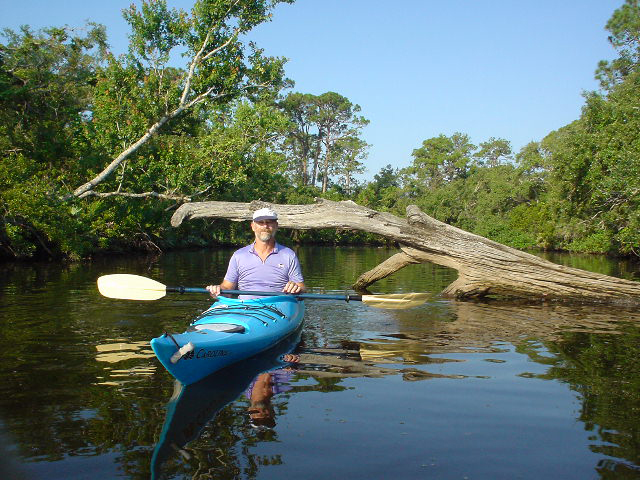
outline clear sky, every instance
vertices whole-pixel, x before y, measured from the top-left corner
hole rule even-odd
[[[277,6],[272,22],[260,26],[250,35],[269,55],[288,57],[287,76],[296,82],[295,91],[316,94],[334,90],[362,107],[361,114],[372,122],[363,132],[364,139],[371,145],[365,178],[370,178],[384,166],[405,167],[412,162],[411,152],[427,139],[442,134],[467,133],[476,144],[497,136],[509,140],[515,151],[578,118],[584,101],[581,93],[599,88],[593,76],[599,60],[615,58],[615,53],[607,41],[606,22],[625,0],[298,0],[295,4]],[[126,50],[128,28],[121,16],[121,10],[137,0],[0,0],[0,27],[14,28],[25,23],[35,28],[66,25],[81,27],[87,19],[106,25],[110,44],[116,54]],[[189,9],[193,0],[168,0],[168,5]]]

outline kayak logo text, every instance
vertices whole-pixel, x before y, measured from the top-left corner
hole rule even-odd
[[[183,356],[182,359],[185,360],[209,358],[226,356],[230,353],[225,350],[207,350],[203,348],[196,352],[192,350]]]

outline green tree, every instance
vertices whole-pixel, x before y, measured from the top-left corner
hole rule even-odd
[[[291,153],[294,176],[299,186],[315,185],[315,175],[317,171],[317,165],[319,145],[319,135],[313,131],[315,127],[312,118],[316,99],[314,95],[294,92],[289,94],[278,104],[291,122],[285,145]],[[313,158],[313,165],[310,176],[310,163]]]
[[[107,46],[103,27],[90,23],[85,35],[77,35],[67,28],[49,28],[35,33],[25,26],[18,32],[7,30],[2,33],[7,42],[0,46],[0,164],[0,253],[13,257],[27,257],[40,252],[49,255],[84,249],[83,227],[75,221],[74,214],[61,205],[59,200],[65,189],[65,182],[72,181],[67,172],[72,169],[77,156],[76,133],[80,125],[86,122],[91,103],[91,94],[99,66]]]
[[[24,25],[18,33],[5,28],[3,35],[7,40],[6,45],[0,46],[0,74],[2,89],[0,96],[0,121],[2,125],[5,145],[51,168],[68,161],[70,155],[71,129],[65,128],[71,122],[76,123],[80,118],[79,113],[87,110],[91,100],[91,84],[95,79],[95,73],[103,53],[107,46],[104,27],[90,23],[86,36],[79,36],[65,28],[48,28],[36,34]]]
[[[370,122],[363,117],[355,115],[361,110],[360,106],[352,103],[346,97],[334,92],[327,92],[317,97],[312,119],[318,128],[320,138],[324,146],[324,156],[322,168],[322,192],[324,193],[328,190],[330,169],[336,161],[332,157],[334,146],[340,139],[350,136],[357,137],[361,129]]]
[[[367,158],[369,145],[358,137],[352,136],[347,136],[336,141],[332,155],[336,160],[335,172],[339,177],[339,183],[344,189],[347,196],[353,195],[355,185],[353,175],[365,172],[365,167],[362,161]]]
[[[129,54],[124,58],[111,60],[112,69],[104,71],[108,81],[120,79],[142,94],[137,106],[143,118],[132,129],[136,133],[129,138],[120,138],[111,152],[113,160],[90,180],[72,191],[75,198],[99,194],[94,188],[111,177],[125,161],[135,156],[167,123],[183,120],[185,116],[230,103],[235,99],[247,97],[253,100],[273,98],[285,82],[283,75],[284,60],[265,56],[253,43],[245,44],[240,38],[256,26],[270,19],[272,10],[276,4],[293,0],[198,0],[189,14],[179,9],[168,9],[165,0],[144,0],[139,11],[134,4],[123,14],[131,27]],[[178,47],[186,49],[189,59],[183,72],[176,71],[168,62]],[[117,96],[116,89],[107,91]]]
[[[589,94],[580,119],[547,137],[543,142],[551,153],[548,159],[550,196],[548,200],[555,206],[556,213],[565,225],[560,232],[559,242],[565,248],[593,253],[618,252],[626,254],[640,252],[640,211],[640,121],[637,112],[640,107],[640,72],[630,74],[622,83],[613,87],[607,96],[595,93]]]
[[[129,54],[117,58],[107,54],[104,30],[96,26],[83,38],[66,29],[50,29],[35,35],[25,27],[22,32],[5,34],[9,41],[0,48],[0,146],[4,158],[0,166],[0,252],[13,257],[31,256],[41,251],[47,255],[85,256],[98,249],[156,249],[185,242],[178,235],[190,235],[191,227],[179,232],[166,230],[168,211],[177,201],[208,195],[226,195],[228,191],[248,193],[258,190],[242,187],[244,181],[261,186],[259,197],[279,199],[289,187],[278,166],[282,164],[282,155],[276,149],[284,134],[281,115],[270,106],[282,86],[289,84],[283,77],[284,60],[266,57],[255,45],[243,42],[241,37],[257,24],[268,20],[277,1],[197,1],[190,14],[166,7],[166,1],[143,1],[139,10],[133,6],[124,13],[132,29]],[[184,51],[191,57],[185,69],[175,68],[175,54]],[[71,188],[84,182],[82,186],[69,195]],[[92,195],[93,202],[79,200]]]
[[[421,147],[412,152],[413,160],[412,165],[401,172],[407,177],[410,186],[419,190],[426,189],[432,189],[459,178],[464,178],[468,172],[471,156],[476,147],[470,141],[468,135],[457,132],[449,137],[442,134],[424,141]]]
[[[398,169],[395,169],[389,164],[379,170],[379,173],[375,174],[372,181],[367,183],[363,189],[359,193],[356,202],[376,210],[393,211],[400,198],[400,193],[401,181]],[[396,213],[402,214],[401,211]]]
[[[624,4],[615,11],[607,23],[606,28],[611,34],[608,38],[610,44],[618,51],[619,57],[611,61],[601,61],[596,72],[596,77],[600,82],[602,87],[608,90],[620,83],[632,73],[640,70],[640,0],[626,0]]]
[[[246,101],[238,104],[231,114],[224,114],[225,121],[220,116],[211,122],[211,127],[200,138],[201,149],[196,154],[200,164],[197,177],[188,173],[191,184],[207,190],[207,195],[217,199],[233,201],[250,201],[257,198],[278,203],[285,201],[283,196],[290,184],[285,177],[286,169],[286,159],[276,139],[284,139],[289,125],[287,119],[279,110],[269,102],[255,104]]]
[[[512,160],[512,150],[510,142],[504,139],[491,137],[487,142],[481,142],[479,145],[479,150],[473,155],[479,165],[493,167]]]

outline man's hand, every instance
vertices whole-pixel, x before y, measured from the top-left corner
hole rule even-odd
[[[223,280],[221,284],[217,285],[209,285],[205,287],[209,292],[213,298],[220,296],[222,290],[236,290],[237,285],[226,280]]]
[[[215,298],[219,296],[220,294],[221,286],[219,285],[207,285],[209,286],[205,287],[209,292],[211,296]]]
[[[299,283],[291,281],[289,281],[285,286],[282,291],[285,293],[292,293],[292,294],[304,292],[305,291],[305,287],[303,283]]]

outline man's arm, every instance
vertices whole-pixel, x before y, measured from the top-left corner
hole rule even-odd
[[[291,250],[292,255],[289,266],[288,277],[288,282],[284,287],[282,291],[286,293],[302,293],[306,291],[306,286],[305,286],[301,268],[299,260],[296,254]]]
[[[212,297],[216,297],[220,295],[220,290],[235,290],[237,285],[225,279],[221,284],[217,285],[210,285],[205,288],[210,292]]]

